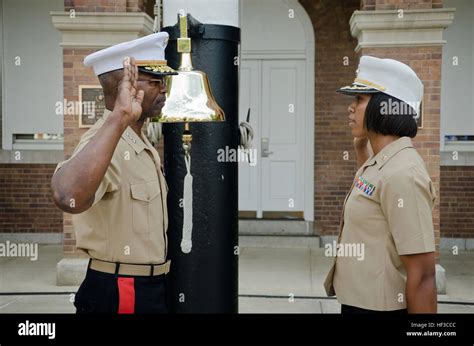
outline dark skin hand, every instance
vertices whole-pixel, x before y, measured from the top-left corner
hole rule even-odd
[[[52,179],[51,184],[54,202],[58,208],[68,213],[75,214],[81,213],[91,207],[94,201],[95,194],[108,168],[116,147],[124,130],[129,126],[139,135],[145,119],[159,113],[164,104],[166,90],[162,83],[160,89],[150,81],[151,77],[147,75],[139,77],[142,82],[138,82],[139,73],[133,58],[125,57],[123,64],[123,77],[118,83],[117,95],[114,101],[106,97],[106,105],[108,109],[114,108],[112,112],[106,119],[103,125],[84,148],[72,159],[58,170]]]

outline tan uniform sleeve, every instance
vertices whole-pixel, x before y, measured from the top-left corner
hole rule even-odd
[[[381,203],[382,209],[386,217],[399,255],[404,255],[430,252],[435,251],[434,231],[432,217],[432,210],[436,196],[433,185],[428,175],[416,167],[412,167],[399,172],[391,176],[384,182],[381,192]]]
[[[94,205],[100,201],[105,195],[113,192],[118,191],[120,184],[120,172],[118,159],[117,155],[115,151],[105,175],[96,191],[94,201],[92,205]],[[93,136],[82,137],[79,144],[78,144],[70,158],[64,161],[58,163],[55,170],[53,174],[55,174],[61,167],[72,159],[89,143]]]

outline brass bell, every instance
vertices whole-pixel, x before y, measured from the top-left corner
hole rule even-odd
[[[180,38],[178,38],[177,48],[181,55],[181,59],[177,75],[167,76],[167,86],[166,101],[161,113],[158,121],[164,123],[212,122],[225,121],[225,115],[213,96],[209,81],[206,73],[194,69],[192,65],[191,54],[191,41],[187,33],[187,17],[181,14],[179,19],[180,27]]]
[[[183,223],[181,247],[182,252],[188,254],[192,248],[192,239],[193,219],[192,215],[193,199],[192,195],[193,187],[193,178],[191,174],[191,150],[192,134],[190,130],[190,122],[206,122],[225,121],[225,116],[223,111],[217,103],[212,93],[207,75],[204,72],[193,69],[191,58],[191,41],[187,34],[187,17],[181,13],[179,17],[180,33],[177,43],[178,52],[181,53],[181,60],[177,75],[167,76],[167,87],[166,100],[158,121],[162,123],[184,123],[184,131],[182,135],[182,144],[186,169],[186,173],[183,184]]]

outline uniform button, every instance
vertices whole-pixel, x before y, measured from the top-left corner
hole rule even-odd
[[[383,158],[383,161],[385,161],[388,157],[386,154]]]

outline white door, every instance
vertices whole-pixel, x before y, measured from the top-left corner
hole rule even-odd
[[[253,210],[257,212],[257,217],[262,217],[263,212],[296,211],[304,211],[304,153],[305,133],[304,128],[305,106],[305,65],[304,60],[244,60],[242,64],[240,98],[240,120],[244,120],[249,106],[252,110],[250,122],[255,131],[254,146],[257,150],[258,154],[257,164],[253,167],[248,164],[240,163],[239,176],[239,209],[243,211]]]
[[[256,148],[257,139],[260,137],[261,91],[261,60],[247,60],[242,63],[240,73],[239,108],[239,123],[246,120],[248,109],[251,108],[250,123],[253,127],[254,133],[253,148]],[[239,210],[244,211],[258,211],[260,198],[259,183],[260,170],[259,169],[259,157],[257,156],[255,164],[246,162],[239,162]]]

